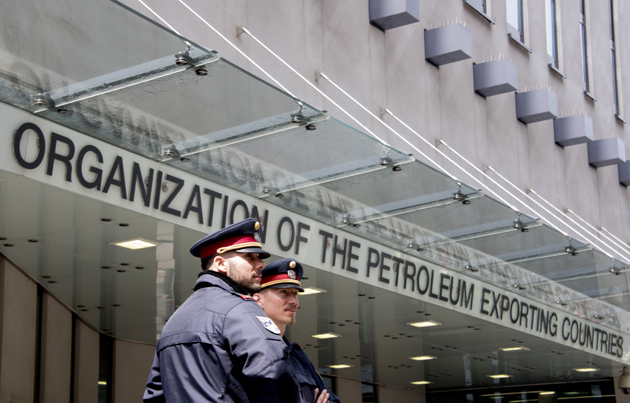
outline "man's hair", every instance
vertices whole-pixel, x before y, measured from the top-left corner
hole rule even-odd
[[[202,270],[206,271],[210,270],[213,264],[214,264],[215,258],[220,256],[227,259],[228,258],[232,257],[238,252],[236,251],[228,251],[220,255],[218,254],[213,255],[201,260],[201,264]]]

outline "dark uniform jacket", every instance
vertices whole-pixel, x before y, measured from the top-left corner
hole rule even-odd
[[[320,393],[326,388],[322,379],[318,372],[315,369],[307,355],[297,343],[290,343],[285,339],[290,348],[289,352],[291,364],[293,368],[294,376],[300,385],[301,402],[314,402],[314,393],[316,388],[319,389]],[[339,398],[329,390],[329,403],[340,403]]]
[[[213,272],[203,272],[197,282],[196,290],[172,316],[164,327],[157,347],[143,400],[147,402],[295,402],[299,401],[299,388],[291,373],[287,346],[281,337],[273,332],[274,328],[263,324],[270,321],[255,301],[246,295],[242,288],[226,276]]]

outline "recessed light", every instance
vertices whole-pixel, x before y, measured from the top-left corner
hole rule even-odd
[[[324,334],[320,334],[312,335],[312,337],[319,339],[327,339],[341,337],[341,335],[333,333],[322,333]]]
[[[573,368],[574,371],[581,372],[597,372],[601,370],[598,368],[593,367],[589,367],[587,368]]]
[[[335,365],[331,365],[327,366],[330,368],[337,369],[341,369],[350,368],[354,366],[352,365],[342,364],[339,364]]]
[[[411,382],[411,384],[416,385],[425,385],[433,383],[430,381],[414,381],[416,382]]]
[[[160,244],[142,239],[139,238],[130,240],[118,242],[112,242],[109,244],[122,247],[134,250],[147,248],[159,246]]]
[[[499,350],[504,351],[521,351],[519,350],[529,351],[529,348],[523,347],[506,347],[504,348],[499,348]]]
[[[497,374],[495,375],[486,375],[489,377],[494,379],[498,379],[509,378],[513,376],[506,374]]]
[[[406,324],[409,325],[416,327],[425,327],[436,326],[441,325],[441,323],[434,321],[424,321],[420,322],[411,322]]]
[[[310,295],[315,294],[328,292],[326,290],[314,287],[306,287],[308,288],[304,288],[304,291],[299,293],[300,296],[306,295]]]
[[[420,361],[436,359],[437,357],[426,355],[425,356],[409,357],[409,358],[413,360]]]

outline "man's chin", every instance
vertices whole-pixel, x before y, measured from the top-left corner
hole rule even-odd
[[[261,291],[261,287],[260,284],[252,284],[245,286],[244,284],[243,287],[244,288],[251,294],[253,294]]]

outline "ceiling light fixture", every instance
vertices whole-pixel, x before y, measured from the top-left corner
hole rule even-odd
[[[324,334],[320,334],[312,335],[312,337],[319,339],[326,339],[342,337],[341,335],[333,333],[322,333]]]
[[[420,322],[411,322],[406,324],[412,326],[417,327],[421,327],[419,328],[426,327],[437,326],[442,325],[441,323],[434,321],[424,321]]]
[[[426,356],[408,357],[412,360],[421,361],[428,360],[432,360],[438,358],[434,356],[424,355]]]
[[[330,368],[337,369],[342,369],[349,368],[353,367],[353,365],[341,364],[337,364],[335,365],[331,365],[327,366]]]
[[[579,372],[597,372],[601,370],[598,368],[592,367],[588,367],[586,368],[573,368],[574,371]]]
[[[495,379],[501,379],[513,377],[511,375],[505,374],[497,374],[495,375],[486,375],[489,377]]]
[[[507,347],[505,348],[499,348],[499,350],[504,351],[529,351],[529,348],[523,347]]]
[[[416,385],[425,385],[433,383],[430,381],[416,381],[414,382],[410,382],[411,384]]]
[[[306,287],[308,288],[304,288],[304,291],[299,293],[300,296],[309,295],[328,292],[326,290],[314,287]]]
[[[112,242],[109,244],[113,245],[118,246],[134,250],[147,248],[160,246],[160,244],[155,242],[149,241],[143,239],[137,238],[138,239],[126,240],[128,241]]]

